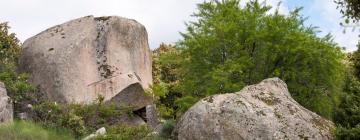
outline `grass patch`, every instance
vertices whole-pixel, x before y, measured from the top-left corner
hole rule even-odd
[[[46,129],[42,127],[41,126],[31,122],[19,121],[14,121],[16,122],[12,123],[0,125],[0,139],[9,140],[74,140],[74,138],[70,133],[65,130],[59,129]]]

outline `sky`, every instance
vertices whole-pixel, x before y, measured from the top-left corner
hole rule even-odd
[[[195,20],[190,15],[196,11],[196,4],[205,0],[0,0],[2,5],[0,9],[0,22],[8,21],[11,27],[10,31],[16,33],[18,38],[23,42],[28,38],[46,29],[73,19],[89,15],[100,16],[109,16],[114,15],[134,19],[138,21],[145,26],[148,32],[149,46],[153,49],[158,47],[160,43],[174,43],[182,38],[178,32],[185,32],[185,22]],[[359,32],[353,32],[348,29],[345,35],[343,32],[344,28],[339,25],[341,19],[341,15],[332,0],[283,0],[279,8],[280,13],[285,14],[297,7],[303,7],[302,15],[309,18],[304,24],[319,27],[322,32],[317,34],[320,37],[330,32],[334,37],[334,41],[342,47],[346,47],[346,51],[355,51]],[[267,4],[276,7],[280,0],[267,0]],[[248,0],[243,0],[242,3],[243,4]]]

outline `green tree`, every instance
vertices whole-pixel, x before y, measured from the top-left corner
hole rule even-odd
[[[357,44],[358,50],[352,53],[349,53],[348,67],[347,72],[345,76],[345,83],[344,90],[345,94],[341,97],[341,102],[335,113],[334,120],[338,126],[336,135],[338,139],[360,139],[360,79],[360,43]],[[353,26],[353,31],[357,27],[360,19],[360,0],[337,0],[334,2],[338,4],[337,9],[340,9],[340,13],[344,16],[346,25],[343,23],[339,24],[346,26]]]
[[[336,110],[334,117],[334,121],[338,126],[336,135],[338,139],[360,139],[360,79],[359,71],[360,69],[359,65],[360,59],[359,48],[357,51],[348,54],[348,58],[346,61],[347,66],[347,70],[346,74],[344,78],[345,82],[343,89],[345,94],[341,97],[340,104]]]
[[[23,73],[16,73],[18,59],[20,52],[20,44],[14,33],[9,33],[9,28],[10,28],[7,23],[0,23],[0,81],[5,83],[8,94],[12,99],[14,101],[15,109],[15,113],[20,107],[20,102],[29,99],[29,92],[34,90],[34,89],[27,81],[27,75]]]
[[[354,73],[357,78],[360,79],[360,41],[357,46],[358,47],[357,51],[355,51],[352,55],[352,60],[351,60],[353,64],[354,70],[355,73]]]
[[[331,118],[335,107],[338,100],[338,96],[341,91],[342,81],[343,67],[341,62],[344,56],[341,50],[332,40],[331,34],[321,38],[316,36],[316,32],[314,27],[308,27],[303,25],[304,19],[299,14],[300,9],[296,9],[287,16],[279,14],[277,9],[274,13],[268,12],[272,7],[261,4],[257,1],[251,1],[241,8],[239,0],[224,0],[220,1],[212,0],[198,5],[198,12],[192,15],[197,19],[188,23],[186,32],[182,33],[183,38],[178,44],[182,51],[183,59],[181,71],[183,78],[180,80],[183,97],[177,100],[180,112],[185,110],[199,99],[213,94],[233,92],[238,91],[246,85],[253,84],[270,77],[278,77],[286,82],[293,97],[301,104],[327,118]]]
[[[9,28],[10,28],[6,22],[4,23],[0,23],[0,45],[1,49],[0,54],[1,55],[0,59],[0,63],[2,64],[0,68],[4,69],[5,67],[9,65],[12,66],[16,61],[18,57],[20,50],[19,44],[19,40],[16,38],[14,33],[9,33]]]
[[[353,23],[357,23],[360,19],[360,1],[358,0],[335,0],[334,2],[338,5],[337,8],[340,9],[340,13],[344,15],[345,19],[345,23],[348,24],[351,22]]]
[[[345,78],[346,83],[344,87],[344,91],[347,94],[342,97],[342,101],[337,109],[336,114],[334,118],[335,123],[339,124],[345,127],[355,127],[355,126],[360,124],[360,82],[352,73],[348,73],[346,77]]]
[[[159,47],[152,52],[153,56],[153,73],[154,83],[152,89],[153,93],[159,98],[156,99],[157,107],[162,117],[166,119],[176,119],[176,112],[175,112],[178,108],[174,101],[181,96],[181,92],[178,88],[179,86],[180,68],[182,59],[180,55],[180,50],[174,46],[169,44],[162,43]]]

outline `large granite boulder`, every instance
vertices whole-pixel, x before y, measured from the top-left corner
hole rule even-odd
[[[144,94],[143,89],[147,89],[152,82],[152,67],[150,50],[148,46],[147,33],[144,26],[134,20],[114,16],[106,17],[99,17],[87,16],[58,25],[48,29],[28,39],[23,43],[20,61],[20,71],[29,73],[30,77],[29,81],[34,85],[39,87],[41,92],[50,100],[60,103],[90,103],[97,99],[99,95],[103,96],[106,101],[114,100],[123,102],[121,104],[133,106],[136,108],[142,108],[152,103],[151,98]],[[131,94],[122,90],[127,90],[131,92],[137,90],[142,93]],[[122,97],[120,100],[116,97]],[[140,85],[135,87],[132,85]],[[125,95],[119,95],[120,93]]]
[[[3,123],[12,122],[13,118],[13,105],[11,100],[9,96],[7,96],[7,94],[5,86],[1,81],[0,83],[0,124]]]
[[[333,139],[334,124],[301,106],[290,95],[286,84],[278,78],[269,78],[256,85],[247,86],[239,92],[217,95],[212,96],[201,100],[192,107],[182,116],[175,129],[174,134],[179,140],[229,140],[268,139],[288,139],[292,140],[305,139],[312,139],[316,140]]]

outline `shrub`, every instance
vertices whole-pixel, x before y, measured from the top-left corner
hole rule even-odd
[[[132,140],[149,139],[154,139],[154,137],[150,135],[151,131],[146,125],[135,126],[121,125],[115,125],[117,126],[113,126],[107,129],[107,131],[106,135],[96,137],[95,140]]]
[[[175,120],[166,120],[163,125],[163,127],[161,131],[159,136],[161,137],[159,138],[168,139],[172,139],[172,132],[175,127],[176,123]]]
[[[359,124],[354,127],[350,128],[342,127],[341,126],[337,128],[336,135],[336,139],[341,140],[359,140],[360,138],[360,124]]]
[[[20,52],[20,44],[14,33],[9,33],[9,27],[7,23],[0,23],[0,81],[4,83],[6,87],[9,96],[13,100],[14,104],[14,112],[17,113],[21,108],[21,102],[32,100],[33,93],[36,89],[27,82],[28,76],[24,73],[16,73],[18,59]]]
[[[126,115],[130,114],[128,109],[119,109],[114,105],[106,105],[101,102],[96,103],[88,105],[73,104],[65,105],[58,105],[52,102],[44,102],[34,106],[35,116],[35,121],[40,123],[46,127],[55,127],[64,128],[70,130],[72,134],[78,138],[82,137],[93,132],[102,127],[106,127],[117,123],[119,116]]]
[[[68,128],[73,132],[75,136],[82,136],[86,134],[87,133],[87,129],[86,129],[83,118],[77,115],[72,112],[65,114],[60,118],[60,123],[62,127]]]

